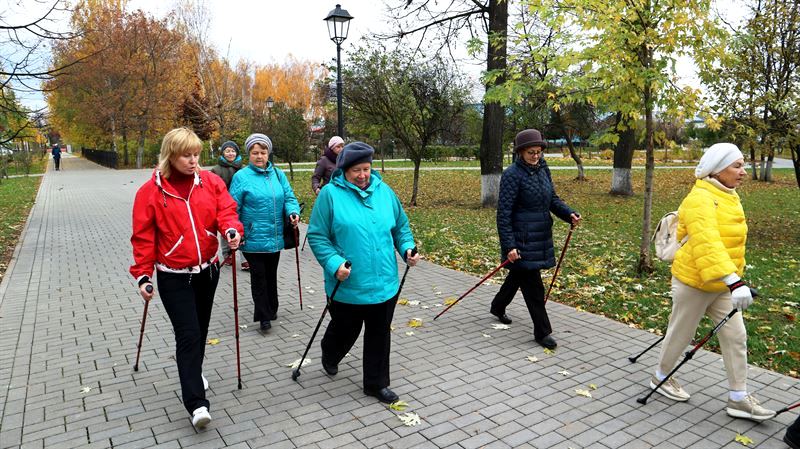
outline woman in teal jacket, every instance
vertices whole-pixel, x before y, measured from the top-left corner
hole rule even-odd
[[[244,144],[249,156],[249,166],[235,173],[230,188],[230,194],[237,203],[240,220],[244,226],[246,242],[241,246],[241,251],[250,265],[252,295],[255,307],[254,321],[259,321],[261,330],[266,331],[272,327],[270,321],[277,318],[278,301],[277,284],[277,269],[280,257],[280,252],[284,247],[283,232],[284,216],[288,216],[292,225],[296,227],[299,222],[299,205],[285,174],[268,160],[272,147],[271,141],[266,135],[257,133],[249,136]]]
[[[399,283],[395,250],[404,257],[409,266],[415,266],[420,254],[410,255],[415,245],[407,217],[397,196],[376,171],[371,170],[373,148],[362,142],[354,142],[346,145],[337,158],[337,168],[332,174],[330,183],[322,188],[316,200],[310,221],[308,236],[309,245],[324,271],[326,294],[330,295],[337,281],[342,281],[330,306],[331,321],[322,340],[322,364],[325,371],[332,376],[338,373],[338,364],[352,347],[361,332],[362,323],[365,329],[363,356],[364,369],[363,386],[365,394],[376,397],[382,402],[391,403],[399,398],[389,388],[390,327],[397,298]],[[345,267],[346,260],[353,264],[349,269]]]

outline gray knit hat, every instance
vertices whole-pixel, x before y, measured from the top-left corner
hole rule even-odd
[[[267,148],[269,152],[272,152],[273,146],[271,141],[269,137],[263,134],[259,133],[254,133],[247,137],[245,144],[245,151],[249,153],[253,145],[257,143],[262,146]]]
[[[240,150],[238,146],[234,141],[229,140],[227,141],[226,141],[221,145],[219,149],[220,153],[225,151],[224,150],[227,148],[233,148],[238,156]]]
[[[354,165],[365,162],[372,162],[374,151],[373,147],[363,142],[356,141],[346,145],[339,154],[336,161],[336,166],[344,171],[345,170]]]

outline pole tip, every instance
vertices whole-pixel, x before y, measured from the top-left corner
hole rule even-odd
[[[293,381],[297,381],[297,377],[298,378],[300,374],[299,369],[296,369],[292,374],[292,379]]]
[[[241,390],[242,388],[242,383],[240,379],[238,382],[238,389]]]
[[[133,368],[135,372],[138,372],[138,365],[134,365],[134,366]]]
[[[637,402],[644,405],[645,404],[647,403],[647,398],[645,397],[641,397],[637,399]]]
[[[629,357],[628,356],[628,360],[632,363],[636,363],[637,359],[637,357],[631,357],[633,356]]]

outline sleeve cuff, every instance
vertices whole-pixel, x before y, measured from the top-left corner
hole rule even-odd
[[[143,275],[138,278],[137,279],[138,286],[142,287],[141,286],[146,283],[150,283],[150,277],[146,275]]]
[[[737,282],[742,279],[735,273],[731,273],[731,274],[725,276],[721,278],[722,282],[723,282],[727,285],[731,285]]]

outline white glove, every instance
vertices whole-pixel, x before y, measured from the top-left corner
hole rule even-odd
[[[731,292],[731,299],[733,308],[743,311],[747,309],[753,302],[753,297],[750,288],[735,273],[721,278],[728,286]]]
[[[749,287],[743,283],[738,287],[731,291],[731,299],[733,307],[741,311],[746,310],[754,301]]]

